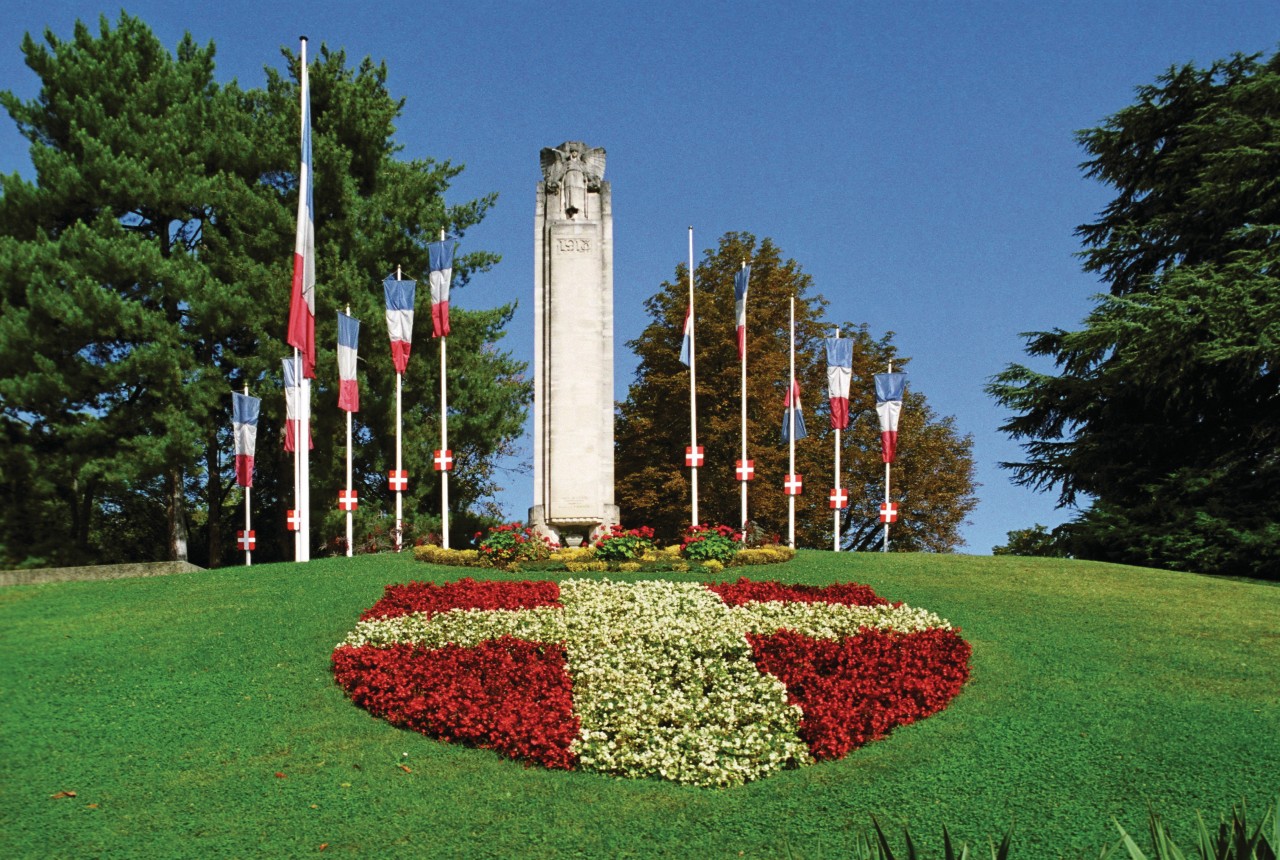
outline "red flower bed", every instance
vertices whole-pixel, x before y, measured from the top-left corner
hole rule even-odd
[[[503,637],[467,649],[453,645],[431,650],[412,645],[394,645],[386,648],[339,646],[331,657],[335,678],[356,704],[391,723],[443,739],[462,742],[554,768],[573,769],[577,758],[568,749],[579,730],[579,719],[573,712],[570,680],[563,646]]]
[[[517,582],[475,581],[469,577],[457,581],[443,584],[417,582],[386,586],[383,597],[361,616],[361,620],[385,617],[394,617],[420,612],[430,615],[455,609],[499,609],[514,610],[559,605],[559,588],[557,583],[546,581],[521,581]]]
[[[853,749],[884,736],[893,727],[910,723],[941,710],[959,691],[968,676],[971,647],[953,630],[940,629],[904,634],[864,628],[859,635],[837,640],[816,639],[783,629],[772,635],[748,635],[756,665],[785,683],[790,701],[803,710],[799,733],[816,759],[840,759]]]
[[[708,583],[707,587],[720,596],[724,603],[730,606],[738,606],[750,602],[761,602],[776,601],[809,603],[820,602],[834,604],[864,606],[889,605],[889,601],[876,595],[871,587],[855,583],[837,583],[826,586],[817,586],[786,584],[774,581],[758,582],[742,577],[735,583]]]

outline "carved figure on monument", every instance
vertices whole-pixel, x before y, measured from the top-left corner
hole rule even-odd
[[[588,192],[599,192],[605,167],[606,149],[587,147],[584,143],[568,141],[555,148],[548,147],[541,150],[541,164],[547,193],[559,193],[561,208],[565,218],[572,219],[586,211],[586,196]]]
[[[541,150],[542,182],[538,182],[535,208],[534,341],[534,497],[528,520],[538,533],[563,543],[588,542],[621,520],[614,496],[613,371],[613,290],[611,190],[603,178],[606,150],[571,141]]]

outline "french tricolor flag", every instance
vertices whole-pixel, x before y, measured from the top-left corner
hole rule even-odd
[[[310,122],[309,78],[306,54],[306,39],[301,42],[300,58],[301,62],[300,88],[301,92],[301,161],[298,178],[299,193],[294,260],[287,342],[299,350],[303,360],[303,373],[306,378],[315,378],[315,365],[316,355],[314,333],[315,309],[315,250],[312,178],[312,146]]]
[[[303,395],[302,390],[303,369],[298,361],[291,357],[283,360],[283,372],[286,397],[286,429],[284,441],[284,451],[293,452],[296,447],[295,441],[299,434],[299,426],[305,419],[308,427],[308,449],[314,448],[313,439],[310,432],[309,405]]]
[[[233,392],[233,432],[235,444],[235,468],[237,484],[243,487],[252,487],[257,428],[260,409],[260,398]]]
[[[338,408],[347,412],[359,412],[359,392],[356,372],[358,343],[360,323],[354,318],[342,312],[338,312],[338,343],[337,356],[339,376],[339,387]]]
[[[737,346],[740,360],[745,354],[746,344],[746,305],[750,274],[750,266],[744,265],[734,276],[735,311]]]
[[[800,400],[800,389],[799,382],[793,381],[784,401],[784,417],[782,433],[783,443],[791,442],[790,434],[793,416],[794,417],[795,437],[797,441],[807,437],[807,431],[805,427]]]
[[[431,292],[433,337],[444,337],[450,334],[449,305],[449,295],[453,260],[457,242],[443,240],[428,245],[430,273],[429,278]]]
[[[826,338],[831,429],[846,430],[849,425],[849,396],[852,372],[852,338]]]
[[[681,348],[679,360],[686,366],[690,366],[693,330],[693,309],[691,304],[687,310],[684,324]]]
[[[384,281],[384,291],[386,306],[386,320],[390,338],[393,363],[398,374],[404,374],[411,350],[416,282],[410,279],[399,280],[393,275],[389,275]]]
[[[877,402],[876,406],[881,428],[882,452],[883,463],[892,463],[895,456],[898,433],[899,417],[903,406],[906,378],[906,373],[886,373],[875,375],[875,385]]]

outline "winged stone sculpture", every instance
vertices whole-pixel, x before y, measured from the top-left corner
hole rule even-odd
[[[606,153],[604,148],[593,148],[580,141],[568,141],[555,148],[548,147],[541,150],[541,164],[547,194],[559,193],[565,218],[572,219],[586,210],[586,193],[599,191],[605,167]]]

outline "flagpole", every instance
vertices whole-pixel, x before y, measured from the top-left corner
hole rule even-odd
[[[689,287],[688,296],[690,315],[690,353],[689,357],[691,449],[694,455],[691,464],[691,525],[696,527],[699,523],[698,494],[698,478],[696,396],[696,363],[694,305],[694,280],[693,227],[689,226],[688,233],[689,270]]]
[[[244,493],[245,515],[245,566],[251,566],[251,552],[249,548],[250,544],[248,539],[251,531],[251,509],[250,504],[251,486],[244,486]],[[249,388],[247,382],[243,385],[243,393],[247,398],[249,394]]]
[[[840,552],[840,518],[841,510],[839,503],[841,484],[841,431],[838,425],[835,429],[834,444],[834,483],[836,502],[836,506],[833,512],[833,551]],[[835,328],[835,338],[839,340],[840,334],[839,327]]]
[[[447,390],[446,386],[447,372],[447,335],[442,333],[440,339],[440,381],[441,425],[441,459],[448,456]],[[449,469],[441,468],[441,472],[442,548],[449,549]],[[446,232],[443,226],[440,230],[440,242],[445,242]],[[445,465],[442,461],[441,466]]]
[[[402,492],[401,488],[402,455],[402,373],[397,370],[396,379],[396,482],[396,518],[394,536],[394,547],[396,552],[400,552],[402,548]],[[396,275],[396,281],[402,280],[401,267],[397,264]]]
[[[740,364],[740,402],[741,424],[741,464],[745,471],[747,460],[747,374],[746,327],[745,323],[746,309],[746,295],[743,299],[743,313],[744,321],[741,349]],[[748,517],[748,482],[740,479],[740,515],[743,538],[745,542]],[[746,268],[745,258],[742,263],[742,270]]]
[[[796,414],[798,410],[798,404],[795,394],[795,340],[794,295],[790,298],[789,355],[790,364],[788,398],[791,406],[788,411],[789,431],[789,479],[794,480],[795,466]],[[795,544],[795,494],[788,493],[789,520],[788,525],[788,545],[794,550]]]
[[[891,462],[885,462],[885,498],[886,512],[890,501],[890,476]],[[890,528],[889,517],[885,516],[882,552],[887,553],[889,548],[889,536]],[[892,374],[892,361],[888,361],[888,372]]]
[[[346,410],[346,487],[348,501],[351,497],[352,487],[352,451],[353,421],[351,411]],[[353,539],[353,513],[350,508],[349,500],[346,512],[346,557],[352,557],[353,553],[352,543]],[[346,315],[350,318],[350,306],[349,303],[346,307]]]

